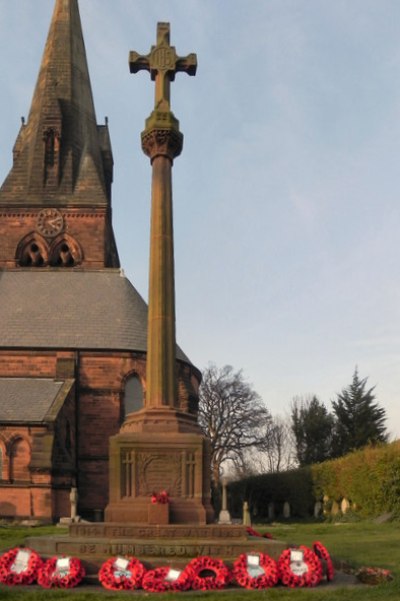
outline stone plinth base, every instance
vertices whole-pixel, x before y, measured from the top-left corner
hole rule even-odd
[[[213,522],[214,514],[210,501],[209,444],[202,434],[172,431],[163,433],[135,432],[120,432],[110,439],[110,500],[105,512],[105,522],[149,524],[149,506],[152,494],[166,491],[170,498],[168,523],[173,524],[182,524],[195,523],[199,525]]]
[[[190,559],[203,555],[217,557],[231,563],[242,553],[257,551],[264,552],[276,559],[287,546],[284,542],[256,537],[248,536],[245,527],[241,526],[205,525],[206,526],[190,525],[143,526],[136,524],[101,523],[71,525],[69,536],[45,537],[29,537],[26,541],[27,546],[34,549],[43,556],[63,555],[80,557],[89,575],[96,574],[102,563],[111,556],[135,556],[148,566],[167,565],[182,567],[186,565]]]

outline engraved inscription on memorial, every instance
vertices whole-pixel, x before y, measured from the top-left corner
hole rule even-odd
[[[187,538],[206,539],[247,540],[246,527],[230,525],[231,526],[211,525],[202,527],[186,525],[152,526],[144,525],[127,525],[109,524],[94,524],[90,525],[80,524],[74,524],[70,526],[70,537],[104,538],[109,539],[116,538],[140,539],[144,538],[149,539],[155,538],[160,539],[174,539],[178,538],[182,539]]]
[[[146,496],[150,495],[155,491],[166,490],[172,496],[182,496],[182,461],[180,453],[137,453],[138,471],[138,477],[137,494]]]
[[[130,555],[142,557],[194,557],[203,555],[233,557],[237,557],[238,549],[234,546],[222,546],[218,544],[207,543],[203,544],[175,544],[139,543],[140,544],[119,542],[111,543],[100,542],[73,544],[64,542],[57,545],[57,552],[63,554],[78,553],[81,557],[93,555],[103,555],[107,556],[120,555]]]

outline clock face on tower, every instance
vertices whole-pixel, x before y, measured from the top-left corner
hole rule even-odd
[[[60,233],[63,229],[64,225],[64,220],[62,215],[57,209],[51,208],[40,210],[37,219],[37,229],[40,233],[46,237],[53,237]]]

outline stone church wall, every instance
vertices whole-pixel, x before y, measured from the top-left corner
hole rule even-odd
[[[0,377],[49,378],[62,379],[75,376],[75,387],[60,410],[52,428],[32,426],[0,425],[0,449],[2,444],[2,479],[0,483],[0,516],[34,516],[49,520],[58,518],[69,514],[69,489],[77,483],[79,492],[79,513],[90,518],[101,514],[108,502],[109,470],[109,438],[118,432],[124,417],[123,407],[125,383],[129,376],[136,375],[142,384],[144,395],[146,388],[146,372],[145,355],[141,353],[116,352],[30,351],[0,352]],[[196,412],[199,373],[188,364],[178,363],[178,402],[182,409]],[[12,483],[8,472],[9,450],[5,443],[13,437],[28,441],[19,455],[26,454],[27,478],[18,477],[18,482]],[[51,442],[50,455],[48,446]]]
[[[55,377],[56,369],[57,356],[54,352],[36,351],[4,351],[0,353],[0,377],[36,377],[51,378]]]

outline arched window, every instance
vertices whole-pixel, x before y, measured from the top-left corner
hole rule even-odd
[[[50,257],[49,262],[51,266],[60,267],[73,267],[80,264],[82,261],[82,252],[78,243],[70,236],[64,234],[53,241],[50,251]]]
[[[140,410],[143,406],[143,389],[140,380],[137,375],[133,375],[128,377],[125,383],[125,386],[123,402],[123,407],[124,417],[128,414]]]
[[[30,480],[29,464],[30,462],[30,448],[28,442],[20,438],[12,444],[10,455],[10,477],[11,481],[25,481]]]
[[[17,248],[16,255],[17,264],[22,267],[42,267],[48,264],[48,247],[47,243],[39,234],[31,233],[22,240],[20,242]]]

